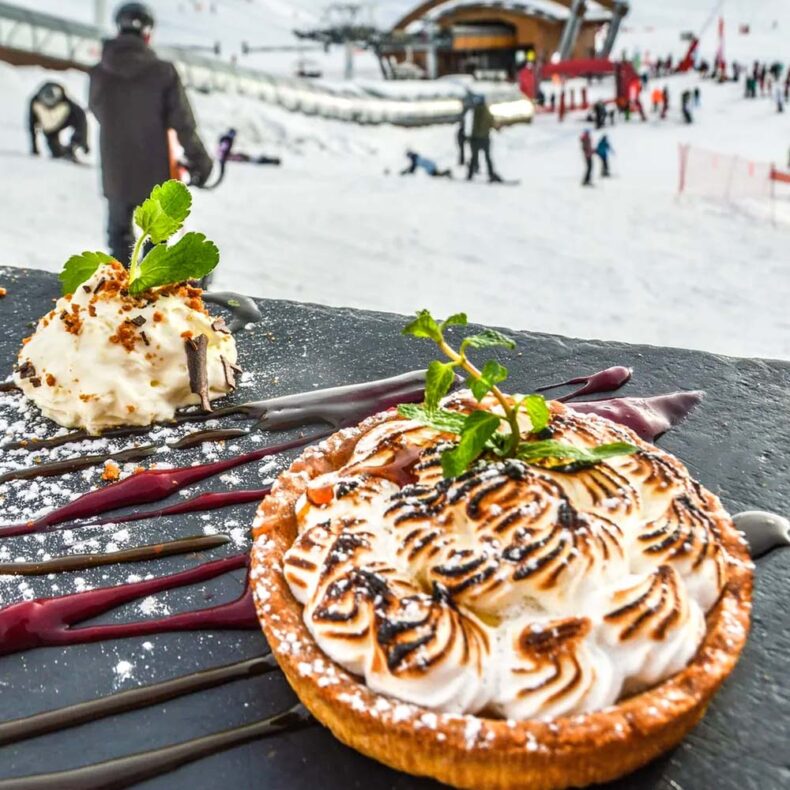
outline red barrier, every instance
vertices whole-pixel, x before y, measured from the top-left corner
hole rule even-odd
[[[771,180],[784,183],[790,183],[790,173],[779,171],[772,167],[771,174]]]

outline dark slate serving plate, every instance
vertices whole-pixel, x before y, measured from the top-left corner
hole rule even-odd
[[[518,341],[519,353],[504,355],[512,373],[512,387],[520,391],[617,364],[632,366],[635,374],[623,394],[656,394],[677,389],[704,389],[709,395],[689,420],[659,442],[685,461],[696,477],[721,497],[729,510],[764,509],[787,514],[790,494],[790,364],[776,361],[733,359],[692,351],[563,338],[528,332],[510,332]],[[790,786],[790,684],[786,681],[790,649],[790,551],[777,551],[758,562],[753,630],[742,660],[695,731],[675,751],[611,788],[757,788],[765,790]],[[400,337],[403,317],[271,300],[258,301],[265,319],[239,336],[241,363],[255,374],[253,383],[234,397],[248,400],[383,377],[424,366],[433,353],[429,345]],[[256,631],[165,635],[66,648],[46,648],[0,658],[0,719],[14,718],[261,654],[267,647]],[[67,769],[166,745],[260,719],[290,705],[294,698],[281,675],[275,673],[0,749],[0,779]],[[234,748],[139,785],[148,788],[266,787],[270,790],[437,787],[434,783],[393,772],[339,744],[327,731],[318,726]],[[30,332],[31,323],[48,310],[58,290],[55,276],[32,270],[0,269],[0,281],[10,292],[0,303],[0,379],[10,371],[21,338]],[[165,595],[172,611],[236,598],[244,582],[237,572],[203,586]],[[133,535],[166,539],[199,531],[200,513],[129,525]],[[164,574],[195,564],[196,558],[182,557],[104,571],[102,586],[123,582],[130,572]],[[249,524],[254,504],[213,512],[210,522],[221,529],[229,518]],[[259,487],[262,479],[253,464],[238,471],[241,487]],[[135,665],[131,678],[121,679],[113,669],[123,659]],[[121,610],[100,621],[129,619],[129,610]],[[192,490],[209,490],[217,481],[208,481]],[[195,460],[185,453],[178,464]],[[211,552],[211,559],[233,551]]]

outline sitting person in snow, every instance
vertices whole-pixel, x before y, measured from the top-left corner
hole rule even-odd
[[[230,128],[227,132],[220,137],[218,145],[217,158],[221,165],[228,161],[251,163],[265,165],[273,165],[278,166],[282,163],[280,157],[273,157],[262,155],[255,157],[245,153],[232,150],[237,136],[237,132],[234,128]]]
[[[453,178],[450,169],[440,170],[433,160],[425,158],[411,150],[406,152],[406,155],[409,160],[409,165],[400,173],[402,176],[414,174],[419,169],[423,169],[430,177],[436,177]]]
[[[83,109],[68,96],[63,86],[54,82],[45,82],[30,100],[29,111],[29,129],[31,141],[31,154],[39,155],[38,140],[38,131],[43,133],[53,158],[66,158],[76,161],[75,151],[81,148],[85,154],[89,152],[86,115]],[[69,142],[64,146],[60,139],[61,132],[69,129],[73,130]]]

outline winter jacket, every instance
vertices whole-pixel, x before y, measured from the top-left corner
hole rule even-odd
[[[470,138],[476,140],[486,140],[490,138],[490,134],[494,124],[493,116],[489,108],[486,104],[480,104],[474,107],[472,121],[472,128]]]
[[[607,137],[603,136],[596,145],[595,152],[599,157],[603,158],[607,158],[610,153],[615,153]]]
[[[127,33],[105,42],[102,59],[90,72],[90,108],[100,124],[100,145],[104,194],[107,198],[134,204],[145,200],[153,186],[170,178],[170,160],[167,129],[174,129],[187,158],[194,181],[203,184],[210,174],[211,161],[196,131],[196,122],[179,76],[173,64],[159,59],[140,36]]]
[[[582,150],[584,157],[588,159],[593,156],[593,150],[591,136],[587,133],[582,134],[580,139],[581,141]]]

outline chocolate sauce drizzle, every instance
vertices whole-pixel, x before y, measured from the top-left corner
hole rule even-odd
[[[203,292],[202,301],[222,306],[231,311],[232,321],[228,328],[231,333],[235,333],[249,324],[259,322],[263,316],[252,298],[231,292]]]
[[[15,779],[0,781],[0,790],[103,790],[107,788],[124,788],[173,770],[188,763],[255,740],[283,732],[301,729],[314,721],[305,708],[298,703],[285,711],[256,722],[158,749],[115,759],[82,768]]]
[[[107,553],[90,553],[76,554],[35,562],[0,563],[0,575],[38,576],[47,574],[81,570],[115,564],[140,562],[217,548],[230,542],[230,538],[226,534],[196,536]]]
[[[788,519],[772,513],[760,511],[746,511],[733,516],[734,525],[743,533],[748,544],[750,553],[753,559],[759,558],[781,547],[790,547],[790,523]]]
[[[273,655],[267,655],[181,676],[162,682],[112,694],[108,696],[21,718],[0,723],[0,746],[6,745],[115,715],[163,703],[199,691],[223,685],[234,681],[262,675],[279,669]]]
[[[13,381],[5,381],[0,383],[0,393],[6,393],[19,391],[19,389]]]

